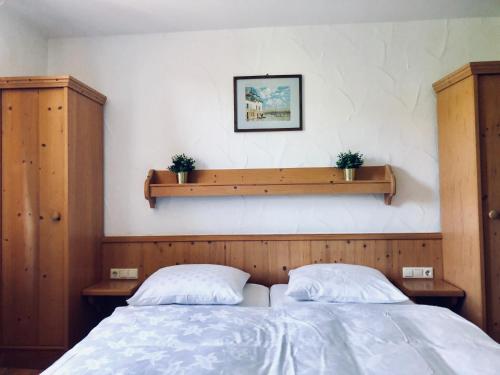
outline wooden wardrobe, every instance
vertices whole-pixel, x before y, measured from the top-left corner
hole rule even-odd
[[[441,216],[443,240],[443,269],[445,279],[466,290],[466,297],[462,309],[463,315],[484,329],[496,340],[500,342],[500,62],[480,62],[468,64],[434,84],[437,97],[439,132],[440,185],[441,195]]]
[[[94,312],[80,296],[82,289],[100,279],[100,242],[103,236],[103,106],[106,100],[104,96],[72,77],[36,77],[0,78],[2,146],[1,159],[2,170],[1,229],[2,233],[1,252],[1,366],[37,367],[49,364],[82,337],[92,320]]]

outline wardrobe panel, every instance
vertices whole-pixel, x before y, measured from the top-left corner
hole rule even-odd
[[[500,218],[494,216],[494,210],[500,214],[500,75],[482,75],[478,77],[479,99],[479,119],[481,135],[481,162],[483,198],[484,247],[485,275],[487,303],[488,333],[495,339],[500,342]]]
[[[39,262],[38,289],[39,301],[39,344],[51,346],[65,345],[65,324],[61,324],[65,319],[65,276],[63,271],[65,262],[65,234],[67,223],[67,219],[65,210],[66,190],[65,178],[66,164],[65,146],[66,142],[66,124],[64,91],[60,89],[48,89],[39,91],[39,142],[38,146],[39,158],[39,199],[40,203]]]
[[[36,345],[38,333],[38,296],[39,198],[38,170],[39,166],[38,117],[38,90],[10,90],[2,93],[2,238],[2,337],[3,345],[11,346]]]
[[[445,280],[465,290],[467,295],[461,311],[462,315],[481,327],[485,327],[485,316],[482,243],[482,219],[480,213],[480,183],[478,133],[476,103],[476,77],[471,76],[458,82],[438,93],[439,153],[441,206],[441,222],[443,237],[443,268]]]
[[[73,344],[94,325],[95,309],[80,297],[82,289],[91,285],[100,280],[100,244],[103,237],[103,222],[104,218],[103,197],[104,184],[103,171],[104,146],[103,141],[103,108],[101,104],[66,87],[64,91],[68,101],[68,133],[67,142],[68,164],[68,212],[69,216],[68,237],[68,269],[72,271],[68,275],[68,289],[69,345]]]

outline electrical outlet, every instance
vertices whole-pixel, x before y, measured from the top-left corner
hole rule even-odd
[[[402,271],[403,275],[403,278],[413,278],[413,268],[409,267],[403,267]]]
[[[423,271],[424,275],[423,278],[433,278],[433,268],[431,267],[423,267]]]
[[[136,268],[125,269],[117,268],[111,268],[110,271],[110,279],[138,279],[138,269]]]
[[[433,277],[433,267],[404,267],[403,266],[402,271],[403,278],[423,278],[432,279]]]

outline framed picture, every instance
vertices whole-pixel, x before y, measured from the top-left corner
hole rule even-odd
[[[302,130],[302,75],[267,75],[265,76],[246,76],[234,77],[234,132],[275,131],[291,131]]]

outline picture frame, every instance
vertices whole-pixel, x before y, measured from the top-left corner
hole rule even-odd
[[[292,131],[303,131],[302,102],[302,74],[292,75],[270,75],[248,76],[237,76],[233,77],[234,99],[234,132]]]

